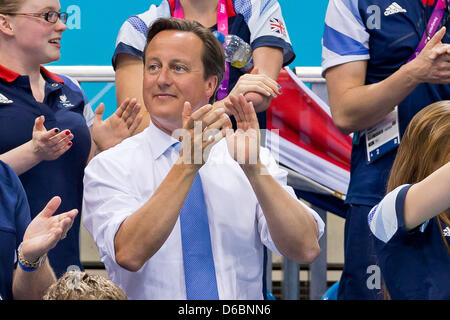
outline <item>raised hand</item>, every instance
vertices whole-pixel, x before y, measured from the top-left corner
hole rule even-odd
[[[425,82],[439,84],[446,84],[450,83],[450,45],[441,43],[446,32],[446,28],[442,27],[430,40],[418,56],[408,64],[413,68],[413,75],[419,83]]]
[[[191,165],[197,170],[204,164],[207,159],[212,146],[225,136],[225,130],[232,126],[229,118],[225,112],[224,108],[213,109],[212,105],[208,104],[200,108],[192,113],[192,107],[189,102],[185,102],[182,114],[183,127],[181,131],[175,130],[173,135],[181,137],[182,147],[179,160],[186,164]]]
[[[230,102],[225,103],[227,108],[235,117],[237,125],[237,131],[229,130],[226,131],[226,137],[229,154],[241,165],[255,165],[259,162],[260,140],[260,135],[258,121],[252,102],[247,101],[243,94],[240,94],[239,97],[230,96]]]
[[[45,254],[50,250],[55,247],[59,240],[64,237],[72,225],[76,215],[78,214],[78,210],[76,209],[54,216],[52,216],[61,204],[61,198],[56,196],[51,199],[46,206],[30,223],[25,232],[22,244],[22,254],[26,260],[32,262],[37,260],[41,256]]]
[[[101,103],[100,104],[95,111],[94,123],[91,128],[91,132],[92,138],[100,151],[103,151],[114,146],[132,135],[139,125],[142,120],[142,116],[138,116],[141,106],[137,103],[135,98],[131,99],[127,98],[114,113],[104,121],[102,119],[105,104]]]
[[[69,130],[65,130],[61,132],[58,128],[55,128],[47,131],[44,125],[45,117],[41,116],[36,118],[33,130],[32,137],[32,150],[36,155],[39,161],[50,160],[54,160],[58,158],[68,150],[69,150],[72,145],[71,140],[75,137]]]

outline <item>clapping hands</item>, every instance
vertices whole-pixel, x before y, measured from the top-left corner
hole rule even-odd
[[[125,139],[131,136],[137,128],[142,120],[142,116],[138,116],[141,106],[137,102],[135,98],[132,99],[126,98],[117,110],[109,117],[103,121],[102,118],[104,110],[104,105],[102,102],[95,111],[95,116],[94,123],[91,128],[91,133],[93,140],[98,147],[99,151],[103,151],[116,145]]]
[[[56,196],[51,199],[46,206],[30,223],[25,232],[22,245],[22,254],[27,261],[35,261],[40,257],[56,246],[59,241],[64,238],[68,231],[71,227],[75,218],[79,211],[76,209],[54,216],[53,215],[61,204],[61,198]]]
[[[71,141],[74,137],[70,130],[65,130],[61,132],[58,128],[55,128],[47,131],[44,125],[45,117],[41,116],[36,118],[33,130],[32,137],[32,141],[33,151],[39,160],[39,161],[50,160],[54,160],[58,158],[68,150],[69,150],[72,145]]]
[[[260,136],[258,120],[252,103],[247,101],[242,93],[238,97],[230,96],[230,102],[226,102],[225,104],[228,109],[235,117],[237,125],[237,131],[226,130],[226,139],[229,153],[233,159],[243,166],[251,165],[255,165],[259,162],[260,140]]]

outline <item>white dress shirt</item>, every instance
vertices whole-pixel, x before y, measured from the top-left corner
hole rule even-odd
[[[84,179],[83,224],[94,238],[99,250],[99,255],[104,263],[110,279],[123,289],[129,299],[186,299],[186,294],[181,241],[180,223],[178,219],[169,237],[160,249],[136,272],[130,272],[119,266],[115,259],[114,238],[122,222],[146,203],[164,179],[178,157],[178,153],[172,145],[178,141],[152,125],[141,133],[125,140],[120,144],[96,156],[87,166]],[[252,187],[238,163],[232,159],[228,152],[225,138],[212,148],[208,160],[199,171],[205,196],[218,291],[220,299],[262,299],[263,251],[264,245],[274,252],[279,253],[271,238],[265,218]],[[295,198],[295,194],[292,188],[286,185],[287,173],[279,168],[268,149],[262,148],[260,157],[272,176]],[[317,221],[320,236],[324,233],[324,224],[316,212],[302,204]]]

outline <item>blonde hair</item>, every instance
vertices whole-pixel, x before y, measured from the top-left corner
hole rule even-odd
[[[410,184],[422,181],[433,172],[450,161],[450,100],[445,100],[434,103],[424,108],[413,117],[406,130],[399,147],[390,175],[387,188],[388,193],[403,184]],[[450,254],[450,248],[442,229],[441,222],[443,222],[450,227],[450,209],[436,216],[441,232],[443,240],[447,248],[448,253]]]
[[[69,271],[64,274],[58,281],[50,286],[47,290],[42,300],[127,300],[127,298],[123,291],[111,281],[99,275],[89,274],[85,272],[77,271]]]
[[[387,187],[387,194],[402,184],[411,184],[422,181],[424,179],[437,169],[450,161],[450,101],[447,100],[434,103],[426,107],[416,114],[409,124],[403,136],[393,165],[390,174]],[[450,255],[450,249],[441,226],[441,221],[450,226],[449,214],[448,210],[436,216],[442,237]],[[388,300],[392,299],[383,280],[383,287],[384,299]]]

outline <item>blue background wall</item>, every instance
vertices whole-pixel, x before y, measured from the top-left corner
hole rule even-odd
[[[105,0],[60,0],[62,10],[69,12],[68,29],[63,35],[62,46],[62,58],[52,65],[110,65],[115,46],[116,36],[121,25],[129,16],[146,11],[151,4],[159,4],[162,0],[135,0],[131,1]],[[323,23],[328,0],[316,0],[312,1],[298,0],[279,0],[288,29],[297,57],[290,66],[320,66],[321,60],[321,39],[323,31]],[[82,84],[89,99],[100,98],[94,105],[94,109],[102,100],[106,105],[105,117],[110,114],[116,109],[114,87],[108,87],[104,84]],[[99,92],[103,90],[107,92],[100,97]]]

